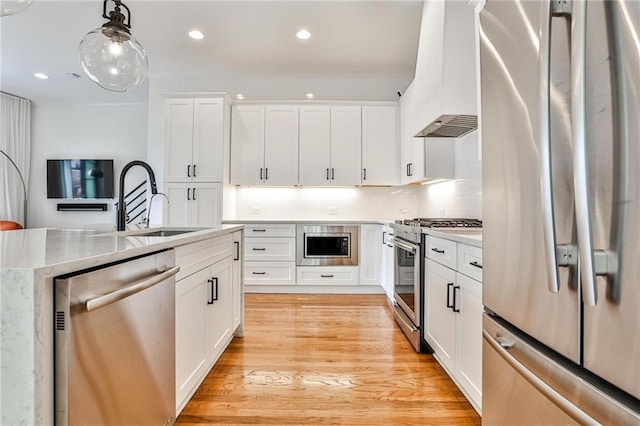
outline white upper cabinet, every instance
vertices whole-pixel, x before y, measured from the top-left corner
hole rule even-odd
[[[346,186],[359,185],[361,182],[361,157],[362,135],[361,106],[342,106],[340,107],[331,107],[331,184],[335,185]]]
[[[293,185],[298,183],[298,106],[286,105],[272,105],[265,108],[266,121],[264,177],[263,184],[280,186],[287,185]]]
[[[231,183],[245,185],[271,185],[275,186],[294,185],[298,183],[298,107],[289,105],[238,105],[232,107],[231,146]]]
[[[165,105],[165,182],[221,182],[223,166],[223,146],[224,98],[171,98],[166,100]]]
[[[397,106],[362,106],[362,185],[384,185],[397,184],[401,181],[398,171],[399,159],[399,133],[398,118],[399,112]]]
[[[264,179],[264,153],[265,119],[265,107],[261,105],[234,105],[232,109],[231,126],[231,152],[230,183],[235,184],[254,185],[261,184]]]
[[[331,152],[330,139],[331,141],[331,115],[329,106],[300,106],[299,136],[299,183],[303,185],[321,186],[330,184]]]
[[[400,147],[401,151],[400,178],[402,184],[406,184],[420,181],[425,179],[425,145],[424,138],[415,138],[413,128],[413,116],[414,100],[412,95],[413,89],[411,84],[403,96],[400,105],[400,120],[401,124],[400,131]]]

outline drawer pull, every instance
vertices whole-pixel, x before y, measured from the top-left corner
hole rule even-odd
[[[253,275],[266,275],[266,272],[252,272]]]
[[[327,275],[321,274],[321,278],[333,278],[334,276],[333,274],[329,274]]]
[[[253,251],[264,251],[267,249],[265,248],[252,248]]]
[[[443,250],[436,248],[432,248],[431,250],[435,252],[440,254],[444,254],[445,252],[445,250]]]
[[[481,269],[484,267],[476,261],[472,261],[474,262],[470,262],[470,265]]]
[[[266,232],[266,229],[253,229],[252,232]]]

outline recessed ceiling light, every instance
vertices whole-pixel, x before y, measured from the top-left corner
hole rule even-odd
[[[200,40],[204,38],[204,34],[201,31],[197,30],[193,30],[188,33],[188,35],[193,39]]]
[[[303,40],[309,39],[311,37],[311,33],[307,30],[303,29],[301,30],[300,30],[296,33],[296,37]]]
[[[307,99],[312,99],[314,98],[314,94],[312,93],[308,93],[305,95]]]
[[[44,74],[46,73],[39,72],[34,73],[34,75],[36,78],[43,79],[48,79],[48,75]]]
[[[244,98],[245,97],[241,94],[237,94],[236,97],[238,100],[243,100]]]

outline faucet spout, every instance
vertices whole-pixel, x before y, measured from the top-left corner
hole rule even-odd
[[[126,206],[124,200],[124,194],[125,190],[124,186],[126,173],[134,166],[141,166],[146,170],[149,177],[151,192],[154,195],[158,193],[155,175],[150,165],[142,161],[136,160],[128,163],[122,169],[119,179],[119,187],[117,215],[117,230],[121,231],[125,230],[126,222]]]

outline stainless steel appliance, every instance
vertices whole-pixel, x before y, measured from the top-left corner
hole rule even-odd
[[[301,266],[358,265],[358,245],[359,225],[308,225],[297,225],[297,265]]]
[[[422,253],[423,241],[422,228],[456,229],[467,228],[478,228],[482,226],[482,222],[475,219],[449,218],[415,218],[417,219],[399,220],[390,225],[396,234],[389,240],[394,247],[394,314],[396,321],[414,348],[419,352],[433,352],[424,339],[424,314],[422,309],[424,305],[424,284],[423,279],[424,261]]]
[[[175,276],[178,270],[173,249],[97,269],[55,279],[55,400],[57,425],[105,425],[128,424],[169,425],[175,421]]]
[[[640,119],[640,1],[510,1],[488,0],[480,15],[480,31],[483,167],[483,302],[485,306],[483,361],[483,421],[487,424],[595,424],[640,424],[640,261]]]

